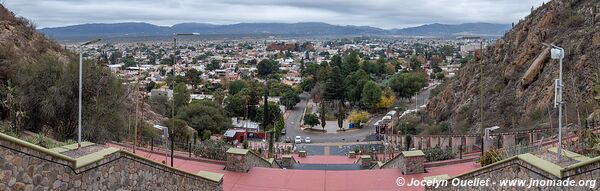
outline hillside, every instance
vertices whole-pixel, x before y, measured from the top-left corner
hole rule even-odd
[[[77,96],[80,91],[77,87],[79,66],[78,58],[75,53],[63,48],[58,44],[46,38],[43,34],[36,31],[34,26],[27,19],[16,16],[0,4],[0,132],[16,135],[29,131],[42,134],[60,141],[73,140],[77,137],[76,131],[78,124],[78,111]],[[88,59],[83,66],[82,135],[83,139],[92,141],[117,140],[124,137],[127,120],[129,113],[127,108],[133,108],[127,95],[131,93],[124,86],[121,80],[116,77],[111,71],[97,62],[93,59]]]
[[[294,36],[347,35],[393,35],[416,36],[436,36],[443,37],[459,35],[470,35],[499,36],[509,29],[511,25],[501,24],[479,23],[470,23],[457,25],[437,24],[426,25],[402,29],[395,29],[387,30],[369,26],[335,25],[318,22],[303,22],[299,23],[241,23],[225,25],[218,25],[202,23],[184,23],[176,24],[170,27],[153,25],[146,23],[124,23],[102,24],[85,24],[61,27],[39,29],[40,31],[53,38],[62,39],[67,39],[81,37],[129,37],[152,36],[168,36],[174,33],[186,33],[195,32],[205,35],[288,35]]]
[[[4,8],[4,6],[0,4],[0,81],[2,82],[13,77],[15,75],[16,65],[31,62],[39,58],[43,54],[48,54],[56,56],[62,61],[67,61],[69,53],[67,52],[57,44],[45,38],[43,34],[38,33],[33,25],[27,20],[23,18],[17,17],[11,12]]]
[[[481,97],[483,97],[483,127],[498,125],[504,129],[518,129],[550,126],[550,121],[556,125],[557,108],[553,108],[554,97],[553,80],[559,77],[558,61],[549,59],[548,50],[541,43],[551,43],[565,48],[564,73],[565,95],[567,123],[582,123],[589,114],[593,112],[595,105],[593,88],[599,71],[600,52],[600,16],[597,11],[600,5],[598,0],[554,0],[538,8],[498,40],[483,51],[483,59],[470,62],[463,67],[456,77],[448,81],[434,91],[433,96],[425,111],[429,121],[438,124],[447,123],[451,125],[453,132],[479,132]],[[483,90],[483,96],[479,95],[481,85]]]

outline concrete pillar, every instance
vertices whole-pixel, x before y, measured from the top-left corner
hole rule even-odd
[[[361,167],[366,168],[370,167],[372,164],[372,160],[371,156],[367,155],[361,155],[360,161],[361,165]]]
[[[460,147],[462,144],[462,138],[464,137],[458,137],[454,136],[456,137],[452,137],[452,148],[453,152],[458,153],[460,152]]]
[[[281,166],[285,168],[290,168],[295,162],[295,158],[294,160],[292,155],[283,155],[282,158]]]
[[[463,148],[465,149],[465,152],[469,153],[474,151],[474,146],[475,148],[476,141],[478,137],[472,136],[466,136],[465,139],[465,144]]]
[[[431,148],[438,147],[439,147],[439,137],[435,137],[430,139],[431,144],[430,146]]]
[[[421,137],[416,136],[412,136],[412,139],[413,137],[411,144],[414,145],[410,148],[415,148],[420,149],[421,147]]]

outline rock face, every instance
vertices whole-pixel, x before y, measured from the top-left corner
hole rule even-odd
[[[455,132],[480,132],[481,116],[481,108],[483,104],[483,126],[488,127],[497,125],[505,129],[519,129],[534,128],[543,124],[547,126],[557,121],[556,116],[557,109],[553,107],[554,97],[553,80],[558,78],[559,68],[557,60],[549,59],[548,49],[542,43],[554,44],[565,48],[565,55],[563,71],[564,99],[568,123],[577,123],[592,112],[595,104],[593,88],[600,69],[600,29],[597,10],[600,6],[596,0],[554,0],[538,8],[508,32],[494,44],[485,48],[482,56],[464,66],[455,78],[448,81],[435,91],[433,96],[425,111],[429,120],[437,123],[448,122]]]
[[[57,56],[62,62],[66,62],[71,55],[57,44],[48,39],[43,35],[35,30],[35,26],[25,19],[20,17],[16,17],[13,13],[9,11],[2,5],[0,5],[0,81],[9,79],[15,75],[16,65],[31,62],[41,55],[46,54]]]

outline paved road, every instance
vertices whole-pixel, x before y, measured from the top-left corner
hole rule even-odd
[[[300,129],[300,122],[303,116],[304,109],[305,109],[308,101],[309,93],[304,93],[300,95],[300,102],[291,110],[289,115],[286,121],[286,126],[285,128],[287,133],[285,136],[289,137],[293,140],[295,136],[301,136],[303,139],[307,136],[311,137],[312,141],[316,143],[335,142],[355,142],[362,141],[366,138],[375,133],[375,129],[372,124],[383,116],[376,116],[374,120],[364,128],[362,129],[346,131],[347,132],[329,133],[320,133],[306,132]],[[419,100],[418,103],[419,105],[423,105],[427,100],[430,95],[430,89],[426,89],[417,96]],[[414,101],[414,100],[410,102],[414,105]],[[285,139],[281,139],[282,141]]]

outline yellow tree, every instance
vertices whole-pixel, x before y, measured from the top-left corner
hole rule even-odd
[[[355,110],[354,109],[348,117],[348,121],[354,124],[366,123],[368,121],[369,117],[369,113],[365,111],[361,111],[361,112]]]
[[[376,108],[379,109],[385,109],[392,108],[390,107],[394,104],[395,98],[395,97],[390,87],[387,87],[384,92],[384,95],[382,95],[379,101],[376,105]]]

